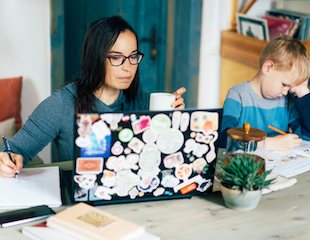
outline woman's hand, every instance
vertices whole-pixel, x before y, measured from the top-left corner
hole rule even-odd
[[[12,153],[11,154],[12,158],[15,162],[15,164],[11,161],[7,152],[0,152],[0,176],[3,177],[9,178],[10,177],[14,177],[15,175],[15,173],[19,173],[21,170],[23,166],[23,156],[18,154]]]
[[[176,97],[176,101],[171,104],[171,106],[175,109],[184,109],[185,107],[184,98],[182,97],[182,93],[183,95],[186,91],[186,88],[184,87],[179,88],[177,91],[176,91],[173,93]]]

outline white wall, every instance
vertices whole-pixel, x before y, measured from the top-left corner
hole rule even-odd
[[[50,95],[51,86],[50,37],[50,11],[49,0],[0,0],[0,78],[23,76],[22,99],[22,120],[24,124],[28,117],[40,102]],[[46,163],[51,161],[50,146],[47,146],[39,155]]]
[[[203,0],[201,39],[200,47],[201,51],[200,54],[198,96],[198,108],[216,108],[220,107],[219,105],[221,70],[221,58],[220,54],[221,46],[221,31],[230,29],[231,14],[232,4],[233,0]],[[255,17],[260,17],[264,15],[266,10],[275,7],[276,0],[259,0],[254,3],[248,12],[247,15]],[[244,5],[245,6],[250,0],[238,0],[239,8]]]

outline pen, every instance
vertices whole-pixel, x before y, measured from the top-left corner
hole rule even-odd
[[[269,128],[281,134],[286,135],[287,133],[276,128],[270,125],[268,125]]]
[[[11,153],[11,150],[8,142],[7,141],[5,136],[2,137],[5,145],[6,145],[7,151],[8,154],[11,161],[15,164],[15,162],[12,157],[10,151]],[[18,173],[15,173],[16,180],[17,178],[19,181]]]

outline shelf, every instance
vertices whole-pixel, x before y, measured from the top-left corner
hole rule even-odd
[[[268,41],[264,41],[251,37],[240,35],[236,31],[232,30],[228,30],[226,31],[222,31],[221,44],[221,56],[228,58],[247,65],[255,68],[259,68],[259,58],[263,48],[267,45]],[[310,55],[310,41],[301,41],[305,46]]]

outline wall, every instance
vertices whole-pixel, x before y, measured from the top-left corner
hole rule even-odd
[[[201,32],[200,55],[198,97],[198,108],[216,108],[221,107],[220,102],[221,63],[221,58],[220,54],[221,46],[221,31],[230,29],[230,25],[232,10],[232,4],[237,0],[203,0],[202,27]],[[257,0],[252,6],[248,12],[247,15],[255,17],[260,17],[264,15],[266,10],[275,7],[276,0]],[[238,6],[239,10],[251,0],[238,0]]]
[[[28,117],[39,103],[49,96],[51,91],[50,88],[51,82],[50,75],[50,21],[49,0],[0,0],[0,78],[20,76],[23,76],[22,100],[22,120],[24,124]],[[50,151],[50,146],[47,146],[39,155],[45,162],[51,162]]]

